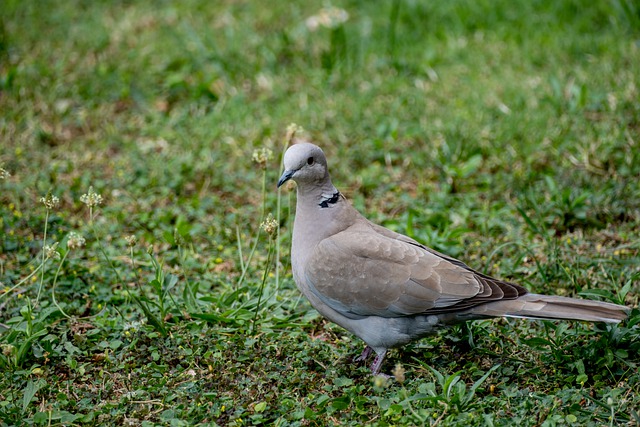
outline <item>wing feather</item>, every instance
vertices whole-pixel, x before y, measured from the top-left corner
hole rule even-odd
[[[350,317],[373,315],[387,317],[433,314],[463,309],[502,299],[512,299],[527,292],[523,287],[494,279],[474,271],[461,262],[429,249],[408,238],[385,229],[384,235],[371,229],[359,230],[348,229],[319,242],[307,264],[305,274],[312,291],[328,305]]]

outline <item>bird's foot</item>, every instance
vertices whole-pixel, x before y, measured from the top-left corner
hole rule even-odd
[[[353,359],[353,362],[363,362],[367,360],[371,354],[372,354],[373,350],[370,346],[367,345],[361,354]]]
[[[371,372],[373,376],[380,375],[380,373],[381,367],[386,355],[386,348],[385,350],[379,353],[377,353],[375,358],[371,366]]]
[[[377,352],[373,362],[370,368],[372,376],[382,376],[386,378],[391,378],[388,375],[380,373],[381,367],[386,355],[386,349],[382,352]],[[374,351],[368,344],[361,354],[353,359],[354,362],[365,362],[371,355]]]

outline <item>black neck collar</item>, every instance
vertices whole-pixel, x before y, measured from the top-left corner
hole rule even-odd
[[[322,208],[327,208],[330,206],[329,205],[337,203],[340,197],[340,192],[336,191],[331,197],[323,200],[319,205]]]

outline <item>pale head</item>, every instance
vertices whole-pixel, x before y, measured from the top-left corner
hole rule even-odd
[[[284,159],[284,166],[285,170],[278,182],[278,188],[287,181],[291,179],[298,183],[321,183],[328,179],[328,175],[326,158],[322,150],[317,146],[313,144],[305,142],[301,142],[293,145],[285,152]]]

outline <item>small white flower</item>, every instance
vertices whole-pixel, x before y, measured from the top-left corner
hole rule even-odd
[[[129,235],[124,238],[127,243],[128,246],[131,247],[135,246],[137,243],[137,239],[135,235]]]
[[[90,186],[88,193],[84,194],[80,197],[80,201],[85,204],[89,207],[91,208],[99,205],[102,204],[103,200],[102,196],[94,191],[92,186],[91,188]]]
[[[397,363],[392,373],[397,382],[401,384],[405,381],[406,377],[405,376],[406,371],[400,363]]]
[[[60,259],[60,254],[57,250],[58,244],[58,242],[56,242],[52,245],[45,245],[43,249],[46,257],[47,259],[52,258],[58,260]]]
[[[259,149],[254,150],[252,157],[252,160],[262,168],[266,168],[266,165],[269,160],[273,159],[273,153],[271,149],[264,147]]]
[[[47,210],[51,210],[55,208],[59,205],[60,201],[58,197],[49,193],[47,196],[43,197],[40,198],[40,202],[44,205]]]
[[[270,213],[265,220],[260,225],[263,230],[272,238],[274,238],[277,232],[278,228],[278,223]]]
[[[318,14],[310,17],[304,22],[310,31],[316,31],[320,26],[332,29],[341,25],[349,19],[349,15],[346,10],[334,7],[328,7],[320,10]]]
[[[5,356],[9,356],[13,355],[16,351],[16,347],[10,344],[2,344],[0,347],[2,350],[2,354]]]
[[[6,179],[10,177],[11,176],[9,172],[2,167],[0,167],[0,180]]]
[[[67,242],[67,247],[70,249],[76,249],[84,246],[86,242],[85,238],[81,235],[75,232],[71,232],[69,235]]]
[[[138,321],[133,321],[131,322],[125,322],[123,325],[123,329],[125,332],[130,331],[137,331],[141,328],[142,324],[142,322]]]
[[[285,140],[289,143],[291,143],[295,136],[304,132],[304,128],[300,126],[295,123],[292,123],[287,126],[286,131]]]
[[[305,23],[309,31],[313,32],[317,30],[320,25],[320,23],[319,19],[317,15],[313,15],[306,19]]]

